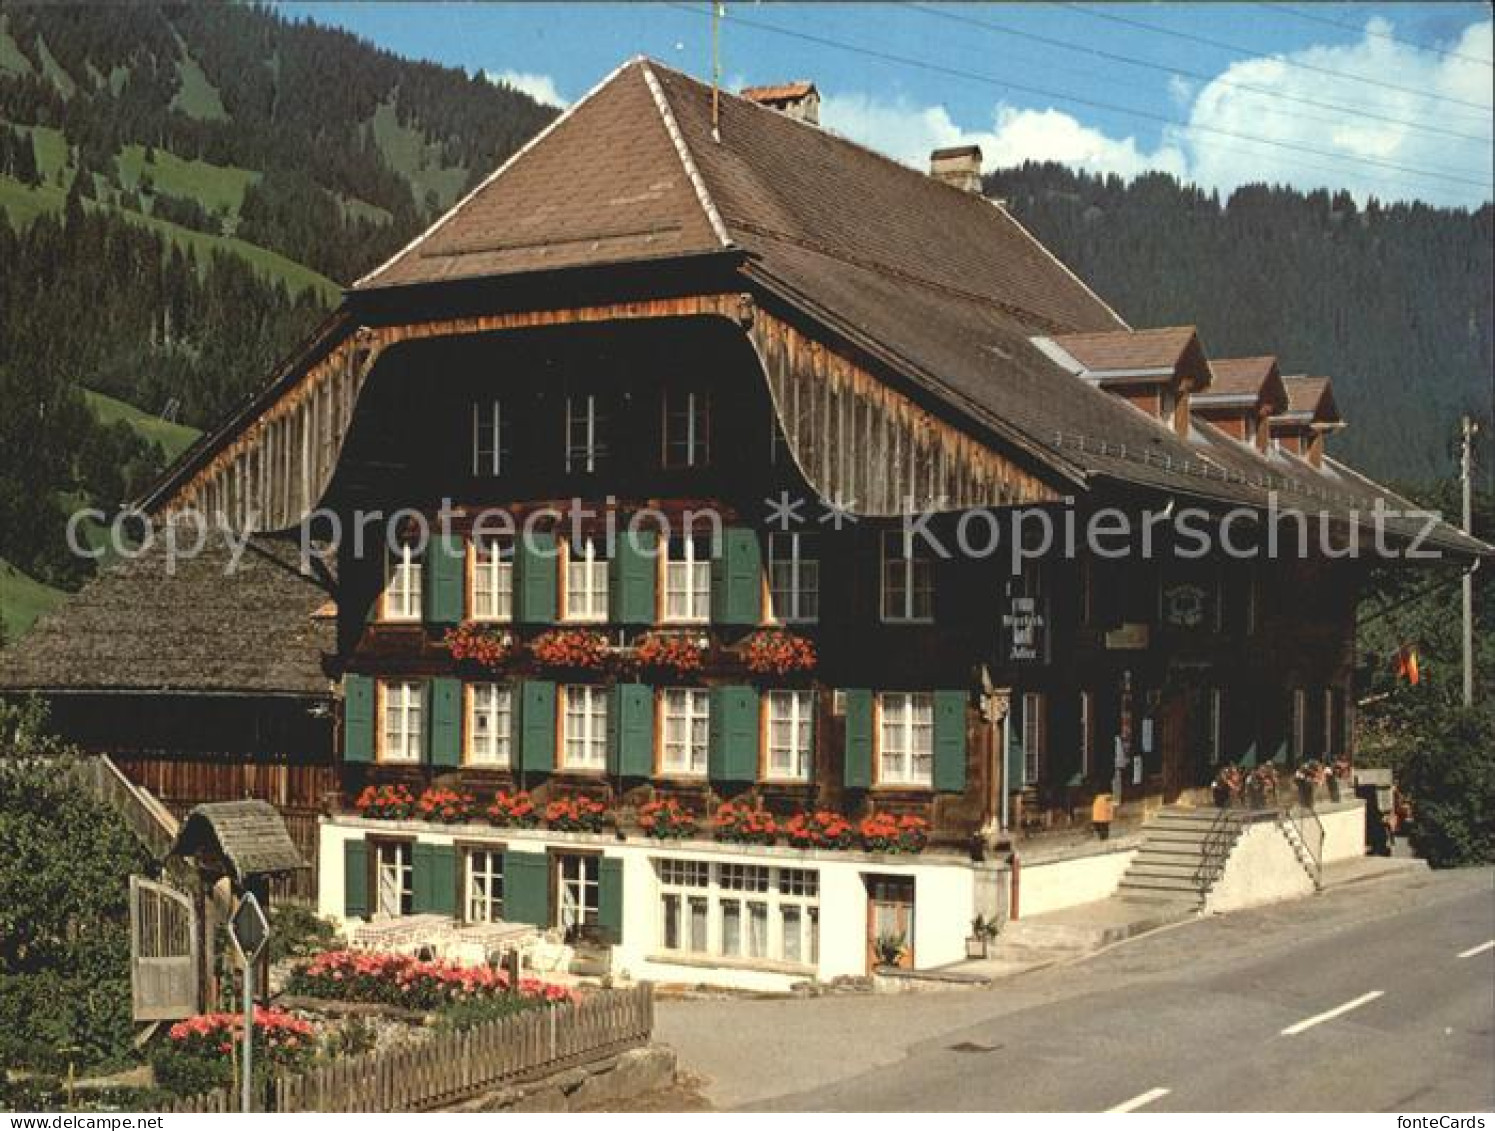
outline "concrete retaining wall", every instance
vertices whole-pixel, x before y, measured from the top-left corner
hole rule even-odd
[[[1090,854],[1032,864],[1022,863],[1019,870],[1018,916],[1024,918],[1108,898],[1115,893],[1122,877],[1136,853],[1136,846],[1111,850],[1091,851]]]
[[[494,1090],[451,1110],[461,1112],[529,1112],[560,1113],[593,1110],[616,1110],[642,1095],[669,1087],[675,1080],[676,1056],[673,1050],[658,1045],[631,1050],[595,1063],[562,1071],[544,1079]]]
[[[1338,803],[1322,805],[1317,811],[1324,828],[1324,840],[1321,860],[1326,864],[1363,856],[1366,850],[1365,839],[1365,801],[1359,797]]]
[[[1315,891],[1313,881],[1283,831],[1274,820],[1247,825],[1228,859],[1223,874],[1206,899],[1205,908],[1207,912],[1223,913],[1310,895]]]

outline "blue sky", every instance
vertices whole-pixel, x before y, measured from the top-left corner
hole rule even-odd
[[[982,144],[989,166],[1034,157],[1129,177],[1156,167],[1223,191],[1254,180],[1351,189],[1357,195],[1473,206],[1491,199],[1491,17],[1482,3],[1314,4],[1283,4],[807,4],[729,3],[721,35],[721,72],[728,87],[806,77],[815,79],[825,98],[823,121],[828,127],[917,165],[931,147],[970,139]],[[401,54],[479,70],[560,104],[575,100],[624,59],[645,53],[704,79],[711,70],[709,4],[339,4],[298,2],[279,5],[285,13],[341,26]]]

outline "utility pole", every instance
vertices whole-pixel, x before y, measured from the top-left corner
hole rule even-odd
[[[1473,581],[1474,565],[1465,569],[1462,579],[1462,604],[1463,702],[1466,708],[1473,706],[1474,688],[1473,655]],[[1461,465],[1462,509],[1462,530],[1472,536],[1472,484],[1473,442],[1476,426],[1467,414],[1462,421]]]

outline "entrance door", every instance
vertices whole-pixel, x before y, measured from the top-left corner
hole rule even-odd
[[[869,875],[864,878],[868,891],[867,960],[869,973],[874,967],[892,965],[911,970],[914,965],[914,924],[915,881],[912,877]]]
[[[1189,748],[1189,694],[1187,689],[1175,688],[1166,694],[1160,706],[1160,735],[1164,801],[1169,804],[1176,800],[1192,775],[1192,760]]]

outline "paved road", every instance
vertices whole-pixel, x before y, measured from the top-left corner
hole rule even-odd
[[[981,992],[740,1002],[661,1003],[659,1035],[678,1049],[685,1067],[707,1078],[706,1095],[720,1107],[796,1110],[1105,1110],[1131,1102],[1156,1111],[1487,1111],[1495,1109],[1495,947],[1460,959],[1460,953],[1495,939],[1495,871],[1483,870],[1402,875],[1348,886],[1308,900],[1193,922],[1130,942],[1081,964],[1041,971]]]

